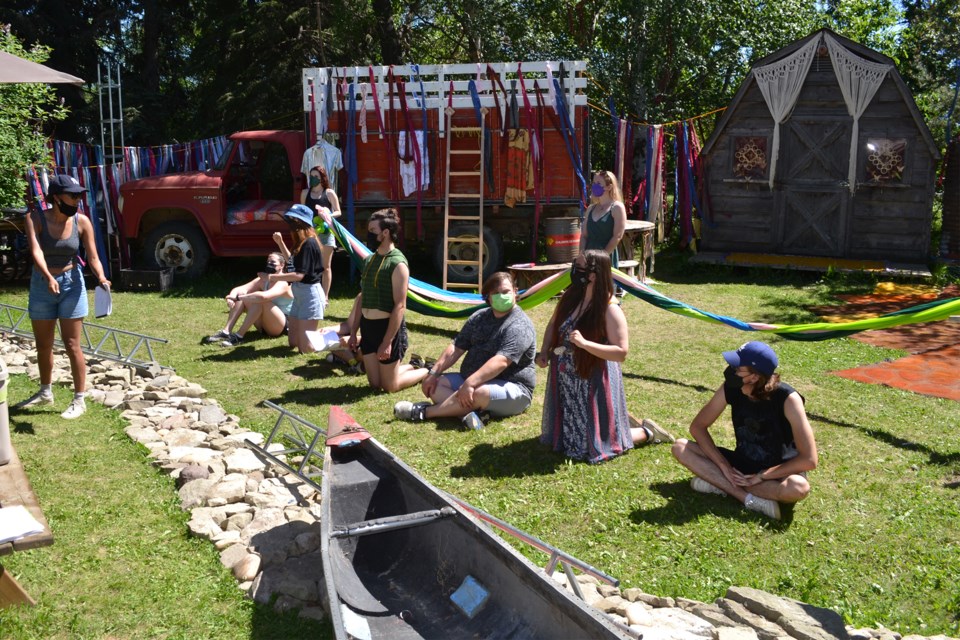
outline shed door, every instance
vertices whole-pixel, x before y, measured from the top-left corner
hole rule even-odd
[[[777,199],[777,218],[780,230],[778,250],[783,253],[823,256],[841,256],[845,254],[847,224],[849,213],[847,173],[851,127],[851,118],[803,116],[792,118],[782,125],[781,133],[782,139],[777,172],[779,176],[780,192]]]

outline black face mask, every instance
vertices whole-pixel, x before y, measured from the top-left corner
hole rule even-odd
[[[282,273],[282,265],[274,265],[267,262],[265,272],[270,273]]]
[[[380,245],[379,234],[371,232],[368,232],[367,237],[366,244],[368,248],[372,251],[377,251]]]
[[[736,369],[729,365],[724,371],[725,386],[740,390],[744,384],[743,378],[737,375]]]
[[[79,203],[75,205],[68,205],[64,200],[59,200],[58,203],[61,213],[68,217],[72,216],[76,214],[79,208]]]
[[[578,266],[574,265],[571,272],[571,280],[573,284],[583,287],[587,285],[589,281],[589,271],[585,268],[581,268]]]

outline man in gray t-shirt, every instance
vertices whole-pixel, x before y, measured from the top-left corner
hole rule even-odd
[[[478,412],[485,412],[496,418],[519,414],[529,406],[536,380],[534,361],[536,350],[536,335],[531,320],[516,304],[516,291],[511,274],[498,271],[484,283],[481,293],[490,307],[476,312],[469,318],[460,332],[434,364],[422,385],[423,392],[433,403],[401,401],[394,406],[395,417],[417,422],[429,419],[449,417],[463,418],[464,425],[475,429],[483,426]],[[445,373],[465,354],[459,373]]]

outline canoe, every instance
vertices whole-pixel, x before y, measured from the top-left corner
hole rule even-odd
[[[339,407],[331,407],[328,434],[332,439],[345,432],[351,435],[326,449],[323,466],[321,535],[325,585],[335,635],[338,639],[473,638],[631,638],[610,619],[567,592],[540,569],[517,552],[448,495],[431,485],[371,436]]]

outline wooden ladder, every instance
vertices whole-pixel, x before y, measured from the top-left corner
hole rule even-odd
[[[488,108],[481,109],[481,124],[477,127],[452,127],[452,118],[455,110],[448,106],[445,110],[446,119],[446,156],[444,218],[444,231],[443,289],[460,288],[476,289],[479,293],[483,283],[483,259],[484,255],[483,226],[485,165],[484,161],[485,143],[485,120]],[[478,178],[478,188],[476,193],[450,193],[450,176],[474,176]],[[454,133],[479,133],[479,149],[451,149],[451,141]],[[477,280],[473,282],[449,282],[449,269],[450,265],[475,267]],[[461,171],[451,171],[451,158],[455,155],[478,156],[479,170]],[[456,244],[473,244],[477,246],[476,259],[451,259],[451,246]],[[451,200],[477,202],[477,215],[454,214],[451,210]],[[477,224],[477,235],[460,235],[450,238],[451,221],[455,224],[462,223]]]

